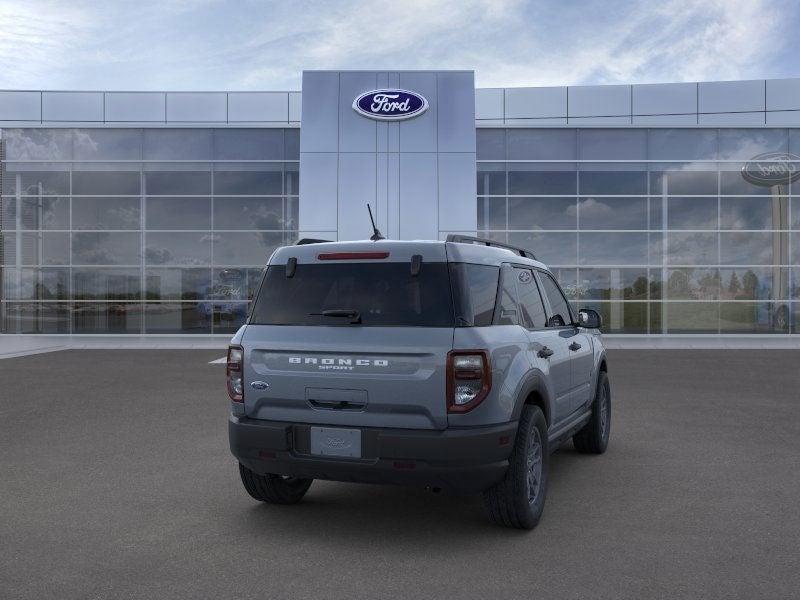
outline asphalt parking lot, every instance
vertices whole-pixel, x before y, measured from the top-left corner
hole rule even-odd
[[[800,351],[610,351],[613,404],[612,442],[606,455],[590,458],[563,447],[551,462],[551,484],[543,521],[534,532],[503,530],[487,523],[478,498],[461,498],[411,489],[315,482],[303,503],[290,507],[261,506],[245,494],[227,446],[227,402],[223,382],[224,366],[206,364],[222,354],[214,351],[82,350],[0,360],[0,598],[460,598],[793,598],[800,594]]]

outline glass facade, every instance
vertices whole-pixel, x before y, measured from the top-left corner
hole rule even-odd
[[[47,128],[2,130],[0,185],[0,333],[213,333],[230,334],[242,323],[268,256],[276,246],[293,243],[298,237],[299,133],[298,128]],[[529,248],[554,271],[575,304],[597,309],[604,317],[606,332],[642,334],[701,333],[800,333],[800,180],[756,185],[742,175],[747,162],[764,153],[781,153],[784,167],[800,153],[800,129],[772,128],[478,128],[477,213],[479,234]]]
[[[764,153],[781,153],[780,167],[800,170],[800,163],[790,163],[800,152],[800,129],[671,128],[573,129],[480,128],[477,139],[478,234],[527,248],[553,269],[574,303],[599,310],[609,333],[654,334],[685,333],[708,334],[756,333],[773,334],[800,333],[800,181],[792,182],[788,176],[771,185],[755,184],[742,175],[747,162]]]
[[[242,323],[265,262],[275,247],[296,241],[298,224],[299,129],[130,128],[126,129],[2,129],[2,203],[0,207],[0,266],[2,273],[0,328],[1,333],[233,333]]]

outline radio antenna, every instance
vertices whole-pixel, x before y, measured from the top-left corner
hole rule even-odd
[[[380,240],[385,239],[384,237],[376,226],[369,202],[367,206],[373,230],[373,234],[370,238],[371,241],[376,241]]]

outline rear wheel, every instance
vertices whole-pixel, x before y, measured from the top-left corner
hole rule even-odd
[[[249,495],[255,499],[267,503],[288,505],[297,503],[301,500],[314,480],[288,477],[272,474],[260,475],[239,464],[240,477],[245,488]]]
[[[584,427],[573,436],[573,443],[578,452],[590,454],[601,454],[605,452],[609,439],[611,422],[610,387],[606,373],[601,371],[598,378],[598,383],[595,398],[592,405],[592,415]]]
[[[509,468],[503,480],[483,493],[483,500],[490,520],[499,525],[516,528],[531,529],[537,525],[543,512],[547,488],[549,458],[546,420],[539,407],[527,405],[523,410],[509,464]]]

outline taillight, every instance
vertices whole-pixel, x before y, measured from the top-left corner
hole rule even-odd
[[[447,396],[448,412],[455,413],[461,413],[470,411],[486,398],[491,388],[491,373],[488,352],[484,350],[453,350],[448,353],[447,360]]]
[[[234,345],[228,347],[226,374],[227,376],[227,388],[230,399],[235,402],[243,402],[243,347]]]

